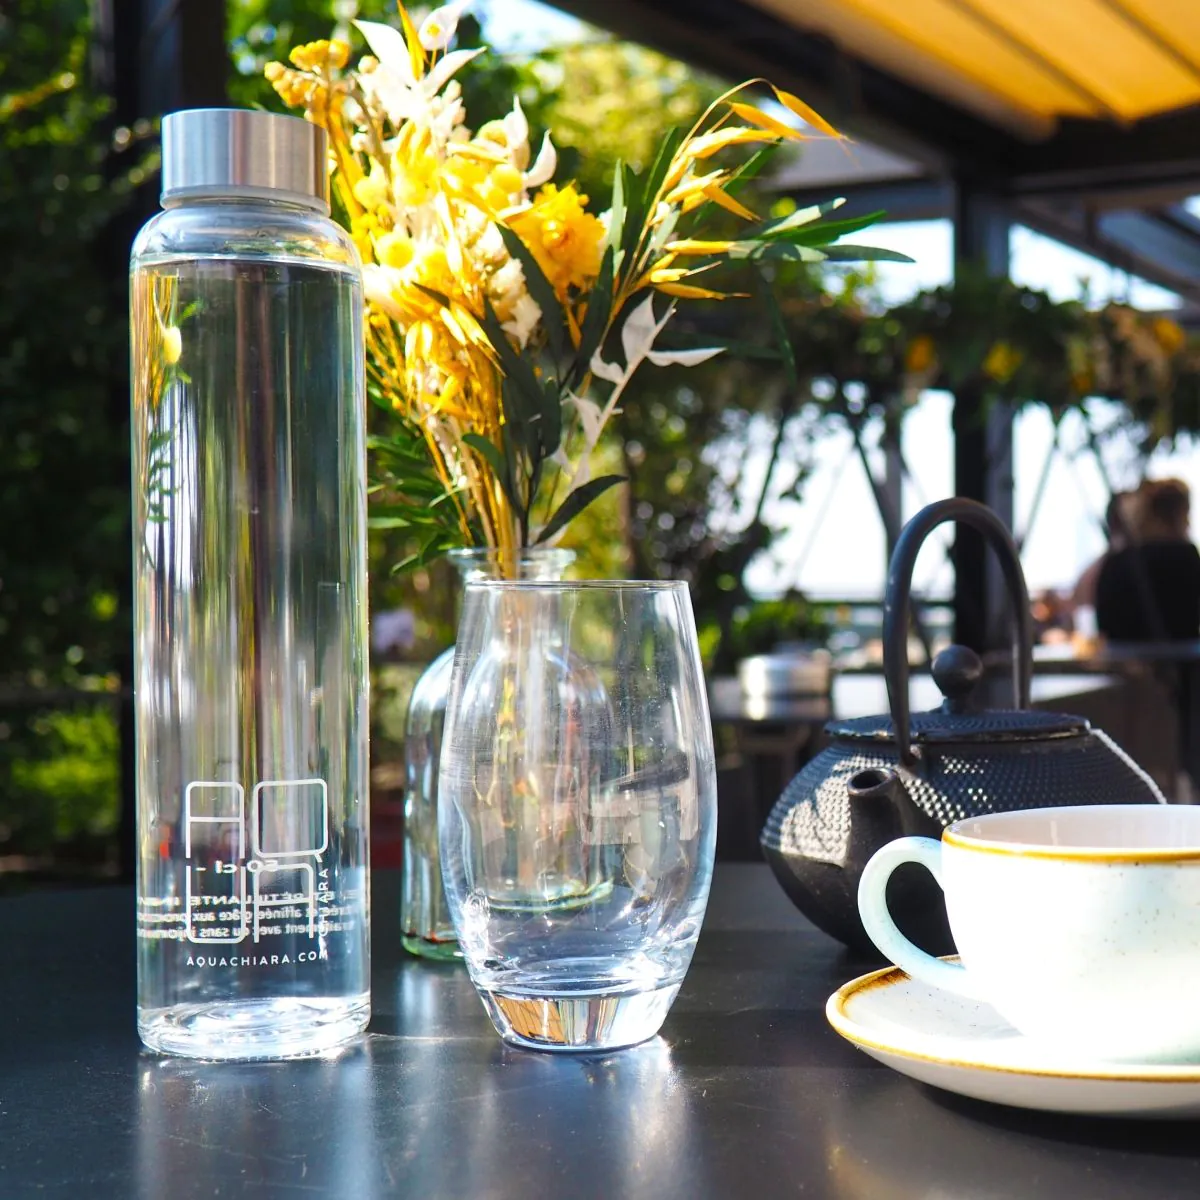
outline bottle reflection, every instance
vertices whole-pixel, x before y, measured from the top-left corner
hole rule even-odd
[[[376,1143],[375,1088],[371,1067],[372,1049],[370,1041],[330,1052],[326,1057],[283,1063],[210,1064],[180,1059],[143,1059],[137,1077],[137,1200],[155,1200],[174,1195],[256,1195],[296,1189],[299,1194],[353,1195],[358,1200],[389,1194]]]

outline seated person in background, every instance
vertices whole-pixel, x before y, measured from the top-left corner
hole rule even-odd
[[[1031,612],[1034,628],[1034,642],[1041,644],[1061,644],[1069,641],[1072,622],[1070,602],[1053,589],[1046,589],[1033,597],[1031,601]]]
[[[1181,480],[1147,481],[1138,489],[1130,516],[1130,544],[1106,556],[1096,584],[1096,614],[1099,631],[1111,641],[1190,640],[1200,638],[1200,554],[1189,539],[1190,492]]]
[[[1104,553],[1087,567],[1079,578],[1071,598],[1072,608],[1095,608],[1097,584],[1101,570],[1110,555],[1125,548],[1129,543],[1130,510],[1134,503],[1136,493],[1118,492],[1112,495],[1107,506],[1104,521],[1104,530],[1108,544]]]

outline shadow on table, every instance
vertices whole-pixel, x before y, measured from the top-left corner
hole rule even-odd
[[[831,1092],[824,1116],[824,1150],[831,1187],[828,1194],[838,1200],[925,1200],[934,1195],[964,1200],[1060,1200],[1076,1196],[1094,1200],[1126,1200],[1130,1195],[1191,1196],[1200,1192],[1200,1169],[1194,1121],[1132,1121],[1101,1117],[1087,1118],[1009,1108],[962,1098],[893,1075],[890,1079],[850,1080],[849,1086]],[[1191,1159],[1192,1179],[1181,1185],[1181,1173],[1188,1175],[1187,1159]]]
[[[1122,1152],[1192,1158],[1200,1157],[1195,1121],[1186,1119],[1132,1120],[1099,1116],[1092,1117],[1010,1108],[956,1095],[921,1085],[926,1096],[941,1107],[992,1128],[1001,1128],[1010,1132],[1073,1145]]]

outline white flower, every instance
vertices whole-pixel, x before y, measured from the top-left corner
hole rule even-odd
[[[510,259],[495,272],[491,279],[491,291],[500,302],[517,303],[521,291],[525,290],[525,279],[521,263],[515,259]]]
[[[456,0],[430,12],[423,22],[418,32],[418,38],[422,47],[428,51],[443,51],[454,37],[459,19],[463,12],[468,6],[468,0]]]
[[[494,261],[503,260],[507,254],[507,249],[498,228],[494,222],[487,221],[486,228],[482,230],[477,243],[476,248],[481,258]],[[512,264],[520,271],[520,264],[513,260]]]
[[[666,314],[661,321],[656,318],[653,307],[654,296],[651,292],[639,305],[630,312],[622,328],[621,339],[627,366],[632,369],[650,352],[658,335],[668,322],[674,310],[673,306],[669,306]]]
[[[367,301],[394,318],[401,317],[401,311],[394,298],[394,292],[397,287],[400,273],[398,269],[374,264],[365,264],[363,268],[364,295]]]
[[[380,22],[357,20],[354,23],[366,40],[370,49],[379,62],[379,69],[370,73],[373,77],[381,70],[410,88],[415,85],[411,59],[403,34],[393,26]]]
[[[504,129],[506,144],[513,161],[519,166],[525,165],[518,162],[518,154],[523,150],[526,163],[528,159],[528,148],[529,126],[518,97],[514,97],[513,109],[503,119],[502,124]]]
[[[504,331],[516,339],[519,345],[523,350],[542,317],[541,309],[528,293],[523,293],[516,302],[511,320],[503,324]]]
[[[557,154],[548,132],[543,137],[542,144],[537,157],[529,171],[524,176],[524,183],[527,190],[532,190],[550,181],[556,172],[557,166]]]
[[[399,126],[408,120],[426,127],[434,127],[442,110],[434,101],[456,72],[484,51],[484,47],[445,54],[421,80],[417,81],[403,33],[388,24],[368,21],[356,21],[379,65],[373,71],[361,76],[362,87],[369,100],[378,104],[393,124]],[[462,93],[449,98],[449,110],[454,111]]]

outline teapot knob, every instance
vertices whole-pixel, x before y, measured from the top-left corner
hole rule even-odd
[[[932,663],[931,672],[935,682],[945,698],[944,710],[951,713],[968,711],[971,707],[970,697],[983,674],[983,665],[979,656],[967,646],[951,645],[937,654]]]

